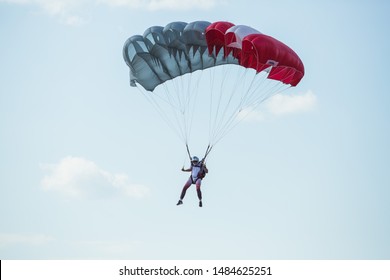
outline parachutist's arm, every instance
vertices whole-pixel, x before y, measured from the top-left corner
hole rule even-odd
[[[181,171],[185,172],[189,172],[192,171],[192,167],[191,167],[187,169],[186,170],[183,166],[181,170]]]

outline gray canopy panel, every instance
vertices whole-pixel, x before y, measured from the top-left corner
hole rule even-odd
[[[136,83],[141,84],[147,91],[152,91],[160,84],[166,81],[185,74],[223,64],[238,64],[238,60],[232,56],[224,57],[222,53],[217,56],[213,54],[209,54],[205,34],[206,28],[212,23],[205,21],[196,21],[191,23],[179,22],[174,22],[170,23],[164,27],[158,26],[154,26],[147,29],[142,36],[136,35],[129,38],[125,43],[123,50],[123,57],[130,69],[130,82],[131,86],[136,86]]]

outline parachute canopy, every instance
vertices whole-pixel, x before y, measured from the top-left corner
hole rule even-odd
[[[246,68],[251,68],[259,72],[269,69],[268,79],[273,79],[292,86],[296,86],[304,76],[304,67],[302,61],[294,51],[285,44],[250,27],[242,25],[235,25],[229,22],[220,21],[212,23],[205,21],[196,21],[191,23],[179,22],[172,22],[165,26],[154,26],[147,29],[142,36],[136,35],[129,38],[126,42],[123,49],[123,56],[130,69],[130,86],[142,85],[148,91],[152,91],[159,85],[166,81],[185,74],[224,64],[236,64]]]
[[[191,23],[173,22],[164,26],[152,26],[141,35],[132,36],[124,44],[123,53],[124,59],[130,69],[130,85],[140,90],[160,114],[161,118],[172,128],[188,147],[188,141],[199,143],[206,140],[206,153],[243,119],[250,114],[265,100],[292,86],[296,86],[304,76],[304,67],[302,61],[294,51],[283,43],[248,26],[222,21],[212,23],[205,21],[196,21]]]

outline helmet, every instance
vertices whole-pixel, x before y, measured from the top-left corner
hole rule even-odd
[[[193,156],[191,161],[194,162],[199,162],[199,158],[197,156]]]

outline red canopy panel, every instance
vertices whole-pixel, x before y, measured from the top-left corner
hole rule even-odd
[[[245,32],[235,33],[235,25],[229,22],[220,21],[211,24],[206,29],[206,38],[209,54],[213,53],[217,56],[220,50],[224,47],[224,57],[228,56],[231,52],[234,57],[238,59],[240,65],[247,68],[254,68],[258,73],[272,66],[268,78],[280,81],[291,86],[296,86],[304,76],[304,66],[300,58],[293,50],[283,43],[270,36],[265,35],[258,32],[247,35],[242,38],[237,38],[241,34],[245,34]],[[249,26],[247,29],[250,30]]]
[[[221,49],[223,47],[225,51],[224,56],[226,56],[227,55],[225,45],[225,33],[230,27],[234,26],[234,24],[229,22],[221,21],[220,21],[218,22],[213,23],[206,28],[206,32],[205,34],[208,47],[209,54],[212,54],[214,50],[215,52],[216,57]]]

